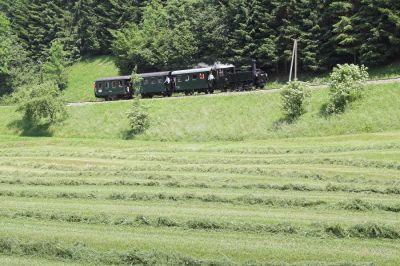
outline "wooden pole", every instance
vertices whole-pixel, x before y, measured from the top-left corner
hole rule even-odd
[[[295,51],[295,75],[294,80],[297,81],[297,74],[298,58],[298,43],[296,39],[295,39],[294,43]]]
[[[290,69],[289,82],[293,81],[292,80],[293,68],[294,62],[295,50],[295,46],[293,47],[292,56]]]

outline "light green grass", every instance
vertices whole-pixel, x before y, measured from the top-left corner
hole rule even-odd
[[[381,85],[369,85],[365,91],[362,99],[352,104],[345,113],[325,118],[320,112],[322,105],[328,101],[328,92],[324,89],[314,90],[306,108],[307,113],[294,123],[290,124],[279,122],[283,118],[280,108],[280,93],[255,92],[250,94],[209,97],[189,97],[162,99],[142,100],[142,104],[147,107],[151,117],[151,126],[146,133],[138,138],[144,140],[202,141],[221,140],[238,140],[309,136],[321,136],[350,134],[366,132],[378,132],[400,129],[400,83]],[[132,103],[128,101],[119,101],[110,103],[68,107],[69,118],[62,123],[51,128],[49,135],[60,137],[122,139],[128,127],[126,114]],[[19,118],[12,107],[0,107],[0,134],[12,135],[22,133],[16,128],[10,125]]]
[[[109,56],[99,56],[101,57],[84,58],[71,66],[68,70],[68,86],[64,93],[66,101],[69,102],[95,101],[96,99],[93,92],[93,82],[98,78],[116,76],[118,75],[118,69],[113,61],[113,58]],[[377,79],[396,78],[400,77],[400,62],[388,64],[387,66],[373,67],[369,69],[370,79]],[[299,79],[310,83],[316,85],[326,84],[328,75],[327,73],[317,75],[313,74],[309,74],[299,73]],[[267,83],[266,89],[273,89],[282,87],[287,81],[287,77],[273,78]]]
[[[182,259],[193,263],[193,259],[229,265],[251,261],[256,265],[264,262],[309,265],[372,263],[378,265],[396,265],[400,263],[399,247],[400,229],[400,182],[398,178],[400,170],[400,131],[340,136],[274,139],[243,141],[181,142],[127,141],[115,139],[31,138],[12,136],[0,136],[0,254],[6,254],[0,260],[14,264],[29,262],[33,251],[35,255],[32,264],[50,264],[54,262],[98,265],[115,263],[128,264],[126,254],[157,264],[183,264]],[[315,205],[297,205],[305,202],[319,202]],[[7,243],[13,243],[12,248],[7,249]],[[382,206],[392,206],[383,210]]]
[[[96,101],[96,99],[94,95],[93,86],[94,81],[99,78],[103,77],[116,76],[118,75],[118,70],[116,66],[113,61],[112,57],[104,56],[99,57],[91,58],[84,58],[79,61],[68,68],[68,86],[64,92],[64,97],[67,102]]]

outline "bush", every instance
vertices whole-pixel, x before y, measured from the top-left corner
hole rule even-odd
[[[149,115],[146,110],[141,107],[140,102],[138,98],[136,98],[133,102],[133,104],[130,110],[127,114],[127,115],[129,122],[129,130],[128,134],[130,138],[135,136],[143,133],[149,128],[150,124],[150,120]]]
[[[306,84],[301,82],[292,82],[285,86],[281,92],[282,104],[282,110],[288,120],[294,120],[301,116],[305,111],[304,106],[304,102],[306,98],[310,96],[309,90]]]
[[[329,102],[326,107],[326,112],[329,114],[344,112],[348,104],[356,100],[361,97],[362,90],[363,90],[365,81],[369,78],[366,66],[359,66],[352,64],[345,64],[336,66],[331,74],[329,82],[330,98]]]
[[[46,83],[19,88],[14,95],[17,103],[17,111],[23,114],[23,120],[33,126],[48,125],[61,121],[66,118],[67,112],[59,90],[54,82],[44,82]]]

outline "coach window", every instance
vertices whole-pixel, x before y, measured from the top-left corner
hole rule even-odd
[[[109,88],[110,86],[109,82],[105,82],[105,88]]]
[[[185,79],[186,82],[190,80],[190,76],[188,74]]]
[[[162,78],[158,78],[158,83],[161,84],[163,83],[163,79]]]
[[[151,84],[156,84],[157,82],[155,78],[152,78],[151,80]]]
[[[178,83],[182,82],[182,80],[181,76],[179,76],[178,75],[177,80]]]
[[[117,87],[117,81],[113,81],[112,83],[112,87],[115,88]]]
[[[97,88],[100,89],[101,89],[103,84],[104,83],[100,82],[98,83],[97,84]]]
[[[192,80],[197,80],[198,77],[197,74],[193,74],[192,76]]]

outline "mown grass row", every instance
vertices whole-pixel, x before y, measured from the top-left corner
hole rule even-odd
[[[138,156],[132,160],[118,159],[118,161],[110,158],[104,162],[97,158],[90,157],[86,158],[66,157],[58,157],[67,161],[86,160],[89,162],[99,164],[103,163],[114,164],[118,162],[118,166],[123,166],[129,162],[129,164],[135,164],[139,165],[144,164],[165,164],[162,166],[168,166],[173,165],[182,166],[196,164],[204,167],[221,166],[221,167],[237,165],[238,166],[254,167],[276,165],[326,165],[349,166],[363,168],[370,168],[387,169],[400,170],[400,163],[393,161],[371,160],[344,158],[327,157],[322,155],[318,155],[319,159],[311,157],[305,158],[253,158],[230,156],[213,157],[201,158],[199,155],[194,158],[186,158],[179,156],[174,156],[171,155],[159,157],[155,156],[141,158]],[[48,156],[44,158],[30,157],[8,157],[8,160],[3,160],[3,164],[12,166],[16,159],[25,160],[25,165],[30,162],[34,165],[41,164],[45,167]],[[40,162],[42,160],[45,162]]]
[[[374,263],[360,263],[349,261],[330,262],[318,261],[306,261],[295,263],[287,263],[283,260],[277,261],[261,261],[249,260],[241,263],[233,261],[222,255],[220,259],[200,259],[178,253],[168,252],[163,252],[155,249],[151,250],[142,250],[133,248],[123,251],[100,251],[86,246],[84,243],[78,242],[73,245],[54,240],[44,240],[28,241],[10,237],[8,238],[0,238],[0,253],[5,255],[30,256],[41,257],[69,262],[76,262],[88,265],[170,265],[213,266],[286,266],[304,266],[308,265],[329,266],[372,266]]]
[[[289,222],[270,224],[261,224],[242,222],[225,222],[204,218],[196,218],[183,221],[164,216],[152,217],[139,214],[132,218],[122,217],[113,217],[103,213],[95,215],[72,214],[62,213],[47,213],[39,211],[0,212],[0,217],[15,219],[20,218],[30,218],[40,220],[54,221],[70,223],[99,224],[113,226],[138,227],[139,226],[164,227],[172,227],[189,230],[202,230],[225,231],[241,232],[259,234],[294,234],[306,237],[326,237],[349,238],[377,238],[400,239],[400,228],[380,223],[371,223],[355,224],[349,225],[320,223],[316,222],[306,227],[297,225]]]
[[[369,171],[358,171],[354,173],[349,172],[345,173],[341,173],[329,171],[331,169],[299,169],[295,170],[288,168],[270,169],[266,168],[254,170],[249,173],[248,168],[243,168],[229,169],[225,172],[221,169],[212,168],[202,169],[206,172],[201,172],[177,170],[166,170],[162,171],[153,169],[136,171],[117,169],[104,170],[104,168],[98,169],[86,166],[82,168],[68,170],[63,167],[38,167],[34,169],[28,166],[24,167],[20,166],[16,167],[11,166],[0,169],[0,178],[10,180],[9,177],[17,177],[15,183],[18,183],[36,176],[42,179],[52,180],[57,179],[72,180],[77,179],[81,180],[86,179],[86,180],[95,178],[110,179],[114,181],[124,179],[124,181],[139,180],[163,181],[176,182],[183,180],[190,180],[194,182],[201,183],[207,182],[210,186],[218,181],[235,180],[239,180],[244,184],[250,184],[255,180],[260,181],[260,177],[265,180],[290,180],[297,180],[300,182],[309,181],[311,182],[316,181],[332,183],[364,185],[372,185],[378,190],[378,186],[388,186],[396,188],[400,185],[400,180],[398,180],[396,171],[381,171],[372,173]],[[65,170],[57,169],[48,169],[51,168],[62,168]]]
[[[320,186],[290,183],[282,184],[283,185],[275,184],[259,183],[257,184],[249,183],[237,185],[233,184],[228,184],[216,185],[212,183],[187,182],[185,183],[176,181],[162,182],[157,181],[137,182],[133,182],[125,180],[120,180],[97,182],[90,182],[83,179],[78,180],[70,179],[53,181],[49,181],[41,179],[31,180],[26,181],[19,179],[0,179],[0,184],[30,186],[46,186],[50,187],[61,186],[70,186],[74,187],[83,186],[102,186],[145,187],[163,187],[186,188],[194,188],[207,189],[211,188],[218,189],[226,188],[231,189],[248,190],[252,190],[256,189],[265,190],[296,191],[302,191],[309,192],[313,191],[324,192],[334,192],[336,191],[354,193],[367,193],[389,195],[400,195],[400,187],[393,187],[393,186],[384,188],[375,186],[376,187],[357,187],[353,186],[329,183],[324,186]]]
[[[310,178],[321,179],[320,173],[313,174],[314,169],[317,165],[304,164],[300,165],[291,165],[289,168],[286,164],[276,165],[256,165],[252,166],[242,165],[213,165],[191,164],[184,164],[180,165],[152,163],[134,164],[130,166],[128,163],[121,164],[116,162],[107,164],[98,162],[96,165],[90,162],[79,165],[72,162],[46,162],[41,161],[35,162],[26,162],[13,160],[13,161],[2,162],[3,166],[16,169],[20,168],[36,170],[69,171],[93,172],[102,173],[102,175],[131,175],[132,173],[153,171],[154,172],[180,172],[205,173],[218,175],[219,174],[242,174],[264,176],[270,176],[285,177],[287,172],[292,173],[296,177],[300,176],[296,172],[300,172],[299,170],[293,171],[297,168],[304,168],[303,172],[308,171],[308,174],[299,174],[305,178]],[[362,174],[370,173],[363,168],[343,168],[343,171],[348,170],[356,170]],[[332,168],[326,167],[318,171],[335,171],[340,173],[341,169],[336,167]],[[386,169],[396,171],[391,173],[395,176],[397,170],[392,169]],[[386,166],[390,167],[390,163]],[[396,169],[399,166],[395,165]]]
[[[301,207],[308,208],[320,206],[324,206],[325,208],[363,211],[378,210],[397,213],[400,212],[400,203],[374,203],[359,199],[351,199],[338,202],[328,202],[324,200],[307,199],[306,197],[300,198],[288,198],[272,196],[265,196],[243,195],[233,197],[229,197],[213,194],[199,195],[192,193],[173,194],[171,193],[145,193],[141,192],[125,193],[120,193],[114,192],[107,195],[100,195],[95,192],[83,193],[85,192],[65,192],[45,193],[37,191],[21,191],[17,192],[4,190],[0,192],[0,197],[40,198],[49,199],[63,198],[64,199],[82,199],[93,200],[97,199],[106,200],[133,201],[180,201],[184,202],[191,201],[195,201],[215,203],[226,203],[236,205],[240,204],[279,207],[291,208],[292,207]]]
[[[355,144],[351,142],[345,144],[339,143],[332,145],[323,146],[312,143],[309,145],[298,145],[293,138],[292,143],[282,143],[281,147],[272,146],[273,143],[261,141],[255,142],[243,147],[234,143],[227,143],[223,146],[216,145],[216,147],[210,146],[206,148],[202,147],[187,147],[183,144],[177,147],[169,146],[162,148],[148,144],[144,149],[141,145],[130,146],[131,143],[125,143],[126,145],[121,144],[121,147],[113,145],[106,148],[96,150],[96,152],[73,146],[72,148],[62,146],[55,150],[50,150],[36,145],[32,143],[34,149],[28,150],[17,147],[10,147],[9,143],[4,143],[0,142],[0,146],[4,152],[0,157],[31,156],[42,155],[60,157],[85,157],[87,158],[94,157],[102,159],[134,159],[138,157],[149,159],[163,156],[171,158],[170,153],[199,156],[208,156],[245,155],[242,157],[254,155],[282,155],[323,154],[330,154],[334,153],[382,151],[383,150],[400,150],[400,145],[392,140],[379,140],[383,143],[359,143]],[[128,150],[120,151],[124,147],[128,146]],[[308,139],[298,139],[299,142],[303,142]]]
[[[67,261],[75,261],[95,265],[103,264],[112,265],[156,265],[160,264],[175,265],[235,265],[231,262],[227,261],[205,261],[179,254],[167,253],[155,250],[149,251],[145,251],[134,249],[128,251],[122,252],[113,251],[105,252],[98,251],[87,247],[82,243],[77,243],[74,245],[69,245],[56,241],[23,241],[16,238],[0,238],[0,253],[8,255],[33,256],[59,259]]]

